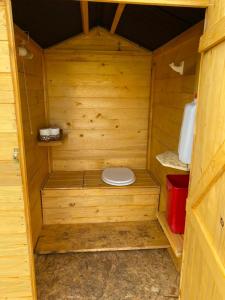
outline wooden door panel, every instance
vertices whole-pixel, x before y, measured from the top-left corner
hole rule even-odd
[[[207,195],[205,195],[204,199],[195,210],[195,214],[196,213],[199,220],[205,227],[206,232],[212,246],[218,257],[218,259],[222,265],[225,266],[225,204],[225,195],[224,191],[225,181],[225,172],[212,187],[209,191]],[[225,275],[225,267],[224,270]]]
[[[185,276],[182,276],[182,282],[180,296],[181,299],[190,300],[223,300],[223,291],[219,290],[217,284],[217,280],[214,275],[215,270],[212,269],[214,264],[208,259],[208,252],[205,251],[205,243],[203,243],[199,233],[196,230],[195,224],[193,224],[189,218],[188,226],[185,235],[186,245],[184,255],[183,266],[183,270],[185,270]]]
[[[199,86],[199,98],[197,120],[196,137],[194,145],[194,150],[192,168],[192,173],[195,176],[191,176],[191,180],[190,197],[192,194],[198,186],[200,178],[201,178],[210,163],[214,164],[212,159],[225,140],[225,108],[224,110],[225,101],[225,41],[207,52],[203,55],[201,67],[201,76]]]
[[[225,23],[225,4],[224,0],[215,0],[214,6],[209,7],[207,14],[206,30],[201,40],[200,49],[202,53],[199,84],[198,101],[196,128],[191,171],[191,180],[188,200],[187,205],[187,215],[184,246],[184,251],[182,268],[180,300],[225,300],[225,28],[223,28]]]

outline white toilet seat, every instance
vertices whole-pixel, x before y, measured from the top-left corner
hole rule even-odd
[[[123,168],[115,167],[111,167],[103,170],[102,175],[102,181],[110,185],[119,186],[124,186],[129,185],[135,182],[136,178],[135,179],[135,175],[131,169],[122,167]]]

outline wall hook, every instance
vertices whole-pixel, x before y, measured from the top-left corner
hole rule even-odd
[[[170,68],[181,75],[183,75],[184,69],[184,61],[181,62],[181,63],[177,65],[173,62],[169,64]]]

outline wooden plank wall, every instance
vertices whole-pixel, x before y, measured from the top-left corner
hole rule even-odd
[[[47,71],[47,84],[49,100],[50,124],[61,126],[68,134],[68,140],[63,146],[52,149],[53,170],[82,170],[101,169],[107,166],[126,166],[137,169],[146,168],[146,161],[150,81],[151,53],[126,40],[111,34],[100,28],[96,28],[87,35],[81,35],[66,41],[45,51],[45,56]]]
[[[20,168],[20,162],[13,160],[13,149],[19,147],[18,136],[18,132],[16,120],[16,99],[14,75],[16,74],[15,70],[15,57],[12,57],[14,52],[13,38],[11,34],[13,29],[10,17],[10,12],[9,1],[0,0],[0,145],[1,143],[0,152],[0,299],[32,299],[36,296],[32,292],[33,264],[32,259],[30,235],[27,231],[27,208],[25,201]],[[10,62],[10,54],[12,58]]]
[[[203,28],[203,23],[199,23],[176,38],[172,40],[165,45],[153,52],[153,71],[152,76],[153,80],[152,87],[152,121],[151,140],[149,154],[149,166],[152,173],[159,182],[161,186],[160,205],[160,210],[165,210],[166,206],[166,175],[171,174],[182,173],[182,171],[177,171],[174,169],[164,167],[155,158],[157,154],[162,153],[169,150],[173,150],[177,151],[184,106],[187,103],[192,101],[197,88],[197,77],[196,75],[198,67],[199,59],[198,49],[199,41]],[[184,76],[174,72],[168,65],[172,62],[178,63],[182,61],[185,61],[184,72]]]
[[[24,128],[24,137],[26,160],[27,174],[29,194],[31,221],[33,240],[34,247],[41,229],[42,223],[41,197],[40,192],[43,181],[48,176],[48,152],[47,148],[39,147],[37,143],[38,128],[46,126],[45,98],[43,78],[43,50],[34,42],[25,34],[15,25],[15,36],[16,46],[18,46],[25,42],[25,46],[33,55],[33,59],[27,59],[17,55],[17,60],[19,75],[20,98]]]

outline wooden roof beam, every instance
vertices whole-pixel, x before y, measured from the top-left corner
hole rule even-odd
[[[113,34],[115,33],[117,26],[120,20],[122,14],[124,10],[126,4],[119,3],[121,4],[118,4],[117,8],[113,21],[110,32]]]
[[[81,12],[82,20],[82,25],[84,34],[88,34],[89,32],[89,20],[88,5],[88,1],[84,0],[81,0],[80,3]]]
[[[112,3],[131,4],[150,5],[166,6],[183,7],[203,8],[205,8],[213,5],[213,1],[209,0],[89,0],[89,2],[97,2]]]

